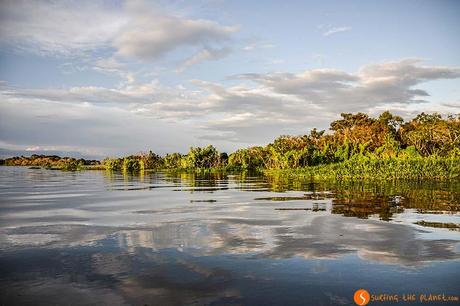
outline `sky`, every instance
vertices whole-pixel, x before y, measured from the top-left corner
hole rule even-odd
[[[365,112],[374,117],[387,109],[408,119],[423,111],[451,114],[460,112],[460,0],[421,1],[243,1],[227,0],[167,1],[42,1],[0,0],[0,149],[33,152],[46,151],[77,152],[86,156],[118,156],[152,150],[158,153],[176,152],[186,153],[189,147],[212,144],[222,151],[231,152],[238,148],[267,144],[280,135],[306,134],[314,127],[327,130],[330,122],[339,118],[341,113]]]

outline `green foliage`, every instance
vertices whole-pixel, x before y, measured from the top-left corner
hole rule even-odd
[[[122,161],[121,159],[107,158],[103,160],[102,163],[105,167],[106,170],[113,171],[118,171],[122,169]]]
[[[223,165],[221,161],[221,155],[214,146],[210,145],[204,148],[198,147],[191,147],[187,155],[183,156],[181,159],[181,167],[187,169],[196,169],[217,168]]]
[[[151,169],[181,169],[207,171],[214,169],[241,170],[284,169],[300,169],[311,176],[346,178],[374,177],[387,178],[451,178],[459,176],[460,141],[460,115],[444,118],[438,114],[428,114],[422,113],[407,122],[389,112],[384,112],[375,119],[364,113],[351,114],[347,113],[341,114],[341,118],[330,124],[330,134],[314,129],[308,134],[297,136],[284,135],[277,138],[271,143],[265,146],[255,146],[237,150],[229,155],[220,152],[212,145],[204,147],[192,147],[187,154],[173,153],[162,157],[151,151],[122,158],[105,158],[102,163],[106,170],[117,171],[134,172]],[[60,168],[66,170],[80,169],[88,164],[98,166],[91,161],[78,160],[53,156],[13,157],[4,161],[4,165],[27,165]]]
[[[100,165],[100,161],[92,160],[78,159],[67,157],[61,157],[54,155],[38,155],[34,154],[28,157],[23,156],[17,157],[8,158],[4,160],[4,165],[9,166],[33,166],[47,168],[60,169],[68,171],[80,170],[89,166],[95,166]]]
[[[181,168],[181,163],[182,155],[179,153],[173,153],[171,154],[167,154],[163,159],[163,163],[165,168],[168,169],[177,169]]]
[[[82,169],[83,163],[80,161],[76,161],[78,160],[70,159],[72,160],[67,160],[62,164],[61,169],[61,170],[68,171],[74,171]]]
[[[105,158],[102,162],[106,170],[113,171],[133,172],[137,172],[142,171],[148,169],[158,169],[163,167],[163,160],[160,156],[156,154],[151,151],[148,153],[142,153],[138,155],[132,155],[127,157],[121,158]]]
[[[145,166],[143,161],[139,159],[129,157],[123,159],[122,168],[123,171],[126,172],[137,172],[145,169]]]
[[[268,156],[268,152],[262,147],[251,147],[246,149],[240,149],[230,155],[228,159],[228,168],[237,170],[238,169],[243,170],[252,169],[265,168]]]
[[[421,155],[414,146],[409,146],[402,150],[401,150],[398,156],[401,159],[420,158],[422,157]]]
[[[134,157],[139,160],[139,166],[142,170],[145,169],[155,169],[162,168],[163,166],[163,162],[162,158],[158,155],[151,151],[150,151],[146,154],[139,154],[141,155]]]
[[[401,159],[399,158],[388,158],[384,159],[360,155],[356,155],[348,160],[343,162],[317,166],[302,168],[295,170],[286,170],[289,171],[296,171],[295,173],[318,179],[409,179],[419,180],[424,179],[437,179],[441,180],[452,179],[460,179],[460,157],[450,157],[448,158],[436,156],[412,158]]]
[[[421,155],[426,156],[434,154],[439,154],[443,156],[449,155],[451,151],[460,148],[460,114],[456,116],[450,116],[444,119],[438,114],[429,114],[421,113],[410,121],[402,125],[398,132],[403,143],[409,146],[414,146]]]

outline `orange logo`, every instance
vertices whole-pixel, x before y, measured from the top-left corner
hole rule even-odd
[[[354,296],[354,300],[357,305],[363,306],[368,304],[370,300],[370,296],[369,292],[364,289],[359,289],[355,292]]]

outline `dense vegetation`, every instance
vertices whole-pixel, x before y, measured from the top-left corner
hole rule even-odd
[[[54,155],[38,155],[34,154],[29,157],[24,156],[8,158],[2,161],[0,163],[9,166],[36,166],[51,169],[59,169],[71,171],[76,170],[89,168],[94,167],[101,164],[96,160],[77,159],[69,157],[61,157]]]
[[[377,118],[372,118],[363,113],[351,114],[343,113],[341,119],[330,123],[330,133],[313,129],[308,135],[292,136],[281,136],[266,146],[256,146],[238,150],[229,155],[218,152],[212,145],[202,148],[191,148],[187,154],[174,153],[161,157],[152,152],[115,159],[106,158],[103,162],[107,169],[133,171],[144,169],[213,169],[240,170],[272,170],[287,169],[292,172],[316,177],[355,178],[359,177],[400,178],[451,178],[460,176],[460,115],[444,118],[438,114],[420,114],[408,122],[388,112],[384,112]]]
[[[444,117],[438,114],[430,114],[422,113],[407,122],[389,112],[384,112],[375,119],[363,113],[352,114],[346,113],[341,114],[341,119],[331,122],[329,133],[312,129],[309,134],[296,136],[281,136],[266,146],[256,146],[238,150],[229,155],[219,152],[212,145],[202,148],[191,148],[187,154],[175,153],[168,154],[162,157],[152,152],[118,158],[106,158],[101,162],[107,170],[138,171],[149,169],[195,169],[205,170],[214,169],[237,170],[281,170],[315,177],[354,178],[451,178],[460,176],[460,115]],[[6,164],[17,164],[7,160]]]

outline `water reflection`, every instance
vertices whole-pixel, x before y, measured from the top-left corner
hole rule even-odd
[[[126,304],[141,305],[236,304],[303,304],[307,301],[319,305],[351,304],[352,292],[360,287],[396,293],[400,292],[439,291],[454,294],[458,292],[459,251],[460,233],[456,230],[459,223],[460,182],[315,182],[279,174],[266,176],[250,173],[144,173],[140,176],[95,171],[74,173],[16,168],[0,168],[0,269],[1,303],[28,305],[68,304],[69,300],[77,304],[119,305]]]

